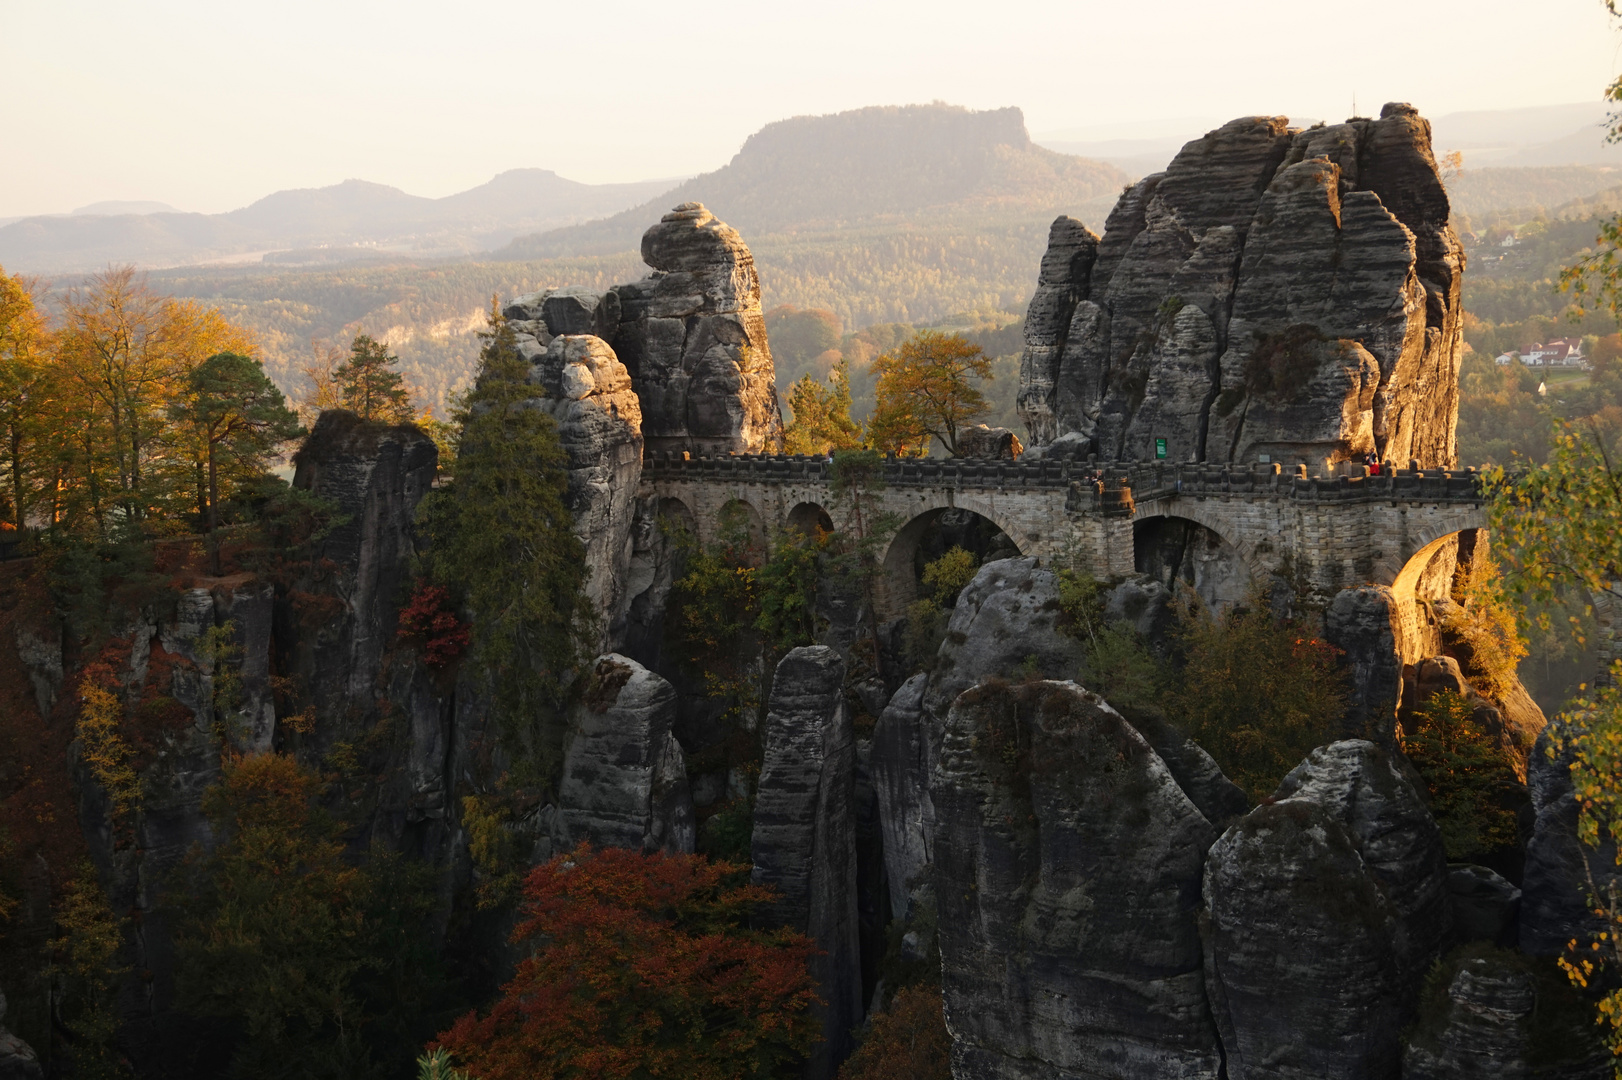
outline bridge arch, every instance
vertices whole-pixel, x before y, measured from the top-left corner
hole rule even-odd
[[[746,499],[734,496],[723,503],[717,515],[715,540],[729,545],[740,550],[746,563],[757,566],[764,562],[766,549],[766,531],[765,520],[759,509]]]
[[[666,530],[682,530],[692,537],[697,539],[697,516],[687,502],[677,497],[666,495],[658,499],[656,517],[658,526]]]
[[[1442,531],[1438,526],[1427,531],[1438,534],[1427,538],[1427,533],[1420,533],[1416,540],[1421,541],[1393,578],[1391,587],[1399,623],[1398,650],[1405,665],[1443,652],[1441,625],[1430,606],[1432,601],[1450,599],[1453,582],[1460,562],[1467,563],[1485,551],[1484,545],[1478,549],[1478,542],[1486,540],[1485,528],[1471,527]]]
[[[1255,554],[1229,541],[1219,529],[1191,514],[1176,513],[1139,516],[1133,523],[1133,548],[1134,570],[1154,577],[1170,588],[1179,580],[1195,591],[1208,610],[1221,614],[1248,600],[1257,582],[1267,580],[1267,570],[1254,564]]]
[[[832,532],[834,528],[832,518],[827,509],[817,502],[803,501],[793,506],[786,517],[785,524],[788,529],[797,531],[809,536],[815,535],[817,530],[828,533]]]
[[[939,556],[927,541],[944,531],[960,545],[972,550],[985,561],[1024,553],[1005,527],[989,514],[962,505],[961,499],[958,506],[939,506],[926,509],[912,517],[893,536],[886,550],[882,568],[882,588],[877,598],[880,618],[886,620],[904,615],[908,605],[918,598],[921,563],[927,556]],[[948,541],[934,546],[953,546]]]
[[[1416,508],[1405,515],[1393,543],[1375,562],[1371,579],[1372,583],[1389,585],[1395,590],[1405,573],[1413,574],[1416,560],[1421,571],[1440,549],[1440,545],[1451,537],[1474,533],[1487,525],[1485,511],[1478,505]]]

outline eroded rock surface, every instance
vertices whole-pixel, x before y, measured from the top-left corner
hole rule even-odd
[[[532,367],[529,379],[545,393],[538,404],[556,420],[561,444],[569,459],[569,484],[566,500],[574,519],[574,528],[584,545],[589,576],[585,588],[599,617],[605,647],[621,644],[625,635],[624,617],[632,595],[630,577],[636,497],[641,476],[643,442],[641,409],[628,372],[609,345],[599,337],[583,334],[564,334],[554,338]]]
[[[1015,460],[1023,453],[1023,445],[1015,433],[1009,429],[978,424],[959,432],[957,440],[957,456],[974,459],[994,459]]]
[[[1207,983],[1232,1080],[1396,1077],[1400,1062],[1398,1035],[1414,1009],[1421,979],[1449,934],[1451,917],[1440,834],[1401,762],[1370,742],[1354,739],[1319,748],[1285,779],[1272,799],[1229,828],[1210,850],[1205,867],[1204,896],[1210,914],[1206,939]]]
[[[1429,123],[1407,104],[1388,104],[1379,117],[1297,131],[1279,117],[1242,117],[1187,144],[1166,169],[1123,192],[1099,239],[1070,217],[1056,220],[1027,317],[1019,408],[1036,448],[1077,432],[1103,460],[1147,460],[1161,437],[1172,460],[1323,462],[1353,459],[1372,451],[1402,464],[1452,465],[1462,331],[1459,289],[1465,257],[1448,223],[1448,201],[1431,152]]]
[[[324,583],[320,590],[325,604],[338,604],[343,609],[330,617],[322,610],[299,613],[312,621],[311,632],[298,637],[294,662],[315,700],[320,716],[340,717],[353,710],[368,714],[375,706],[379,673],[396,631],[396,599],[407,590],[414,547],[413,524],[416,506],[434,481],[438,451],[430,438],[414,426],[387,427],[364,421],[351,412],[324,411],[295,458],[294,485],[336,503],[341,522],[316,543],[311,564],[333,564],[335,580]]]
[[[43,1080],[44,1073],[36,1054],[28,1044],[11,1033],[0,1023],[0,1080]],[[6,1008],[6,998],[0,991],[0,1021],[4,1019]]]
[[[1440,1015],[1426,1019],[1414,1033],[1403,1055],[1402,1080],[1525,1080],[1531,1076],[1531,1028],[1536,996],[1532,977],[1521,967],[1493,957],[1462,959],[1450,977]]]
[[[1222,1059],[1205,994],[1197,920],[1202,860],[1216,833],[1143,737],[1108,705],[1073,682],[1037,681],[1016,685],[990,680],[958,696],[951,709],[935,781],[934,882],[938,900],[943,989],[953,1048],[954,1075],[961,1080],[1039,1077],[1218,1077]]]
[[[777,452],[781,447],[782,425],[773,365],[760,299],[760,284],[752,255],[739,234],[699,203],[682,203],[645,231],[640,252],[653,273],[644,279],[600,291],[574,285],[516,297],[502,309],[516,335],[520,353],[532,362],[540,362],[558,336],[589,335],[605,340],[627,369],[641,412],[640,430],[648,450],[713,454]]]
[[[947,713],[957,695],[987,677],[1023,672],[1035,677],[1070,678],[1079,672],[1085,654],[1080,643],[1059,627],[1058,581],[1053,573],[1040,567],[1038,559],[1024,557],[987,562],[958,596],[932,673],[914,676],[895,693],[876,726],[872,764],[885,834],[885,855],[893,906],[899,918],[907,909],[907,890],[921,880],[931,855],[935,811],[928,790],[944,733]]]
[[[1569,941],[1588,942],[1605,927],[1587,903],[1591,882],[1603,891],[1620,876],[1614,841],[1606,840],[1596,849],[1584,845],[1577,836],[1578,808],[1570,779],[1571,750],[1558,748],[1569,725],[1557,717],[1540,734],[1528,759],[1527,781],[1535,817],[1532,833],[1527,842],[1523,875],[1519,930],[1519,948],[1534,956],[1554,956],[1562,952]]]
[[[813,1080],[826,1080],[849,1053],[863,1012],[857,901],[858,878],[854,813],[855,740],[844,692],[845,665],[838,652],[827,645],[792,649],[776,668],[765,725],[762,767],[758,784],[751,843],[752,881],[775,887],[782,895],[763,918],[771,925],[792,927],[811,935],[822,952],[811,959],[811,973],[820,987],[823,1041],[814,1046],[805,1075]]]
[[[565,848],[586,839],[598,846],[624,847],[639,851],[677,853],[694,851],[695,824],[683,752],[672,731],[677,709],[676,693],[669,682],[622,655],[611,654],[597,658],[585,696],[573,709],[558,796],[559,843]]]
[[[1350,737],[1374,739],[1384,745],[1395,745],[1397,716],[1403,692],[1403,664],[1399,649],[1400,621],[1397,602],[1389,586],[1367,585],[1338,591],[1325,614],[1325,636],[1328,642],[1343,651],[1350,692],[1343,732]]]
[[[774,452],[781,443],[781,418],[774,383],[774,372],[760,301],[760,285],[752,256],[739,234],[698,203],[681,203],[642,236],[642,257],[655,272],[643,281],[616,286],[620,322],[612,341],[629,370],[642,403],[647,449],[716,454]]]

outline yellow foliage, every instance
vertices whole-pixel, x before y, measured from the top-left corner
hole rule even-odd
[[[480,879],[476,889],[479,908],[497,907],[516,895],[521,876],[517,837],[509,825],[512,810],[496,797],[485,795],[468,795],[463,797],[463,826],[469,837],[469,853]]]
[[[1461,638],[1471,647],[1469,676],[1488,696],[1501,699],[1514,683],[1518,663],[1527,653],[1527,644],[1519,630],[1516,612],[1510,602],[1499,565],[1494,558],[1477,558],[1466,571],[1460,584],[1462,602],[1448,611],[1444,624],[1447,630]]]
[[[100,684],[93,675],[87,675],[80,684],[81,707],[76,729],[82,759],[111,801],[114,820],[121,820],[139,806],[140,784],[132,763],[133,752],[118,730],[123,708],[116,695]]]
[[[116,962],[123,940],[123,930],[100,887],[93,866],[82,862],[74,879],[68,882],[52,911],[58,932],[52,944],[50,975],[58,990],[61,1021],[71,1034],[74,1050],[74,1075],[99,1080],[128,1076],[116,1044],[118,1020],[113,1004],[117,983],[128,969]]]

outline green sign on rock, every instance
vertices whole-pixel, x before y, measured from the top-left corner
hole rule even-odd
[[[1156,459],[1163,459],[1167,457],[1167,438],[1157,437],[1155,440],[1155,455]]]

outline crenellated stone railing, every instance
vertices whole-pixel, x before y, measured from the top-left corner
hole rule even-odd
[[[951,487],[961,489],[1079,489],[1070,493],[1069,509],[1129,513],[1135,503],[1177,496],[1237,496],[1312,502],[1367,502],[1481,503],[1486,497],[1482,473],[1474,469],[1397,469],[1370,476],[1359,466],[1342,475],[1309,475],[1304,465],[1287,472],[1280,465],[1132,464],[1101,465],[1089,462],[914,458],[887,458],[882,473],[888,486]],[[643,476],[654,480],[786,485],[830,482],[832,464],[818,455],[687,456],[669,452],[646,455]]]

